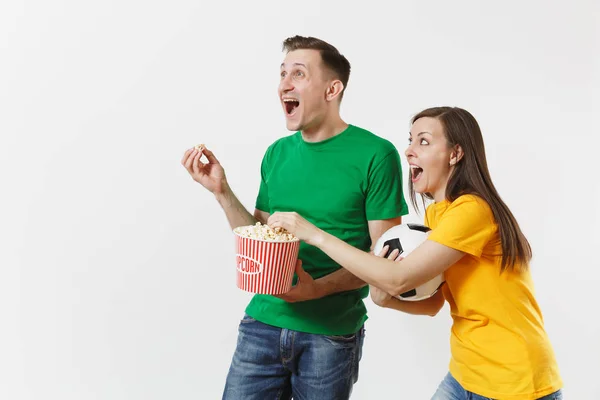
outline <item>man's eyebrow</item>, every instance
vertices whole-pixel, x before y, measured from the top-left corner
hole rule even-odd
[[[294,63],[291,65],[296,66],[301,66],[305,68],[307,68],[305,64],[301,63]],[[283,68],[285,65],[285,63],[282,63],[280,67],[281,68]]]

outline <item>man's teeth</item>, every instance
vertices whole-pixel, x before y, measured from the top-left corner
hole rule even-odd
[[[288,115],[291,115],[298,106],[299,108],[299,100],[292,98],[282,98],[283,101],[285,105],[285,110]]]

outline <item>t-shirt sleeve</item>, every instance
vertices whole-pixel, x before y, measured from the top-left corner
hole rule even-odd
[[[460,198],[454,201],[444,213],[441,217],[437,225],[429,234],[428,239],[477,257],[480,257],[485,247],[490,241],[497,230],[497,226],[494,221],[493,213],[489,207],[483,200],[470,197],[463,199]]]
[[[368,176],[368,181],[366,193],[366,202],[365,207],[367,220],[380,220],[394,218],[408,214],[408,207],[403,192],[402,169],[398,152],[395,148],[376,164]]]
[[[263,158],[261,164],[261,178],[260,183],[259,190],[255,204],[256,209],[266,212],[270,213],[270,209],[269,200],[267,180],[268,172],[268,159],[269,151],[268,149]]]

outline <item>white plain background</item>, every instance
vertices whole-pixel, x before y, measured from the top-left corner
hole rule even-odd
[[[252,210],[259,182],[259,163],[266,147],[287,132],[276,94],[282,39],[297,34],[317,36],[334,44],[352,63],[352,74],[342,108],[343,118],[391,140],[403,153],[410,117],[427,106],[454,105],[469,109],[482,125],[491,172],[500,193],[515,213],[534,248],[533,272],[537,294],[565,384],[566,399],[600,399],[599,368],[600,350],[598,202],[599,32],[598,1],[325,2],[168,1],[3,1],[0,7],[1,256],[0,261],[0,399],[31,399],[92,400],[219,399],[236,340],[237,323],[251,296],[235,288],[232,239],[224,216],[212,196],[191,180],[179,162],[185,149],[204,142],[220,159],[240,200]],[[446,305],[436,318],[410,316],[378,308],[367,300],[370,316],[355,399],[429,399],[448,368],[450,316]],[[422,220],[413,210],[407,220]]]

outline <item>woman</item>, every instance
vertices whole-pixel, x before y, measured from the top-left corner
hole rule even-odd
[[[322,231],[295,213],[274,213],[268,220],[269,226],[284,228],[309,244],[316,246],[349,271],[371,285],[373,300],[379,305],[414,314],[435,315],[442,308],[444,300],[448,301],[453,321],[451,332],[451,359],[448,372],[432,399],[562,399],[562,384],[552,347],[544,329],[542,315],[533,293],[533,285],[528,266],[531,256],[531,248],[513,215],[495,189],[488,170],[483,140],[477,121],[469,112],[459,108],[440,107],[424,110],[413,118],[406,155],[411,169],[410,192],[413,204],[418,208],[415,193],[434,201],[426,209],[425,223],[432,229],[427,240],[404,259],[396,260],[396,249],[386,258],[365,253]],[[394,297],[426,282],[441,273],[445,273],[446,282],[435,296],[421,302],[404,302]]]

